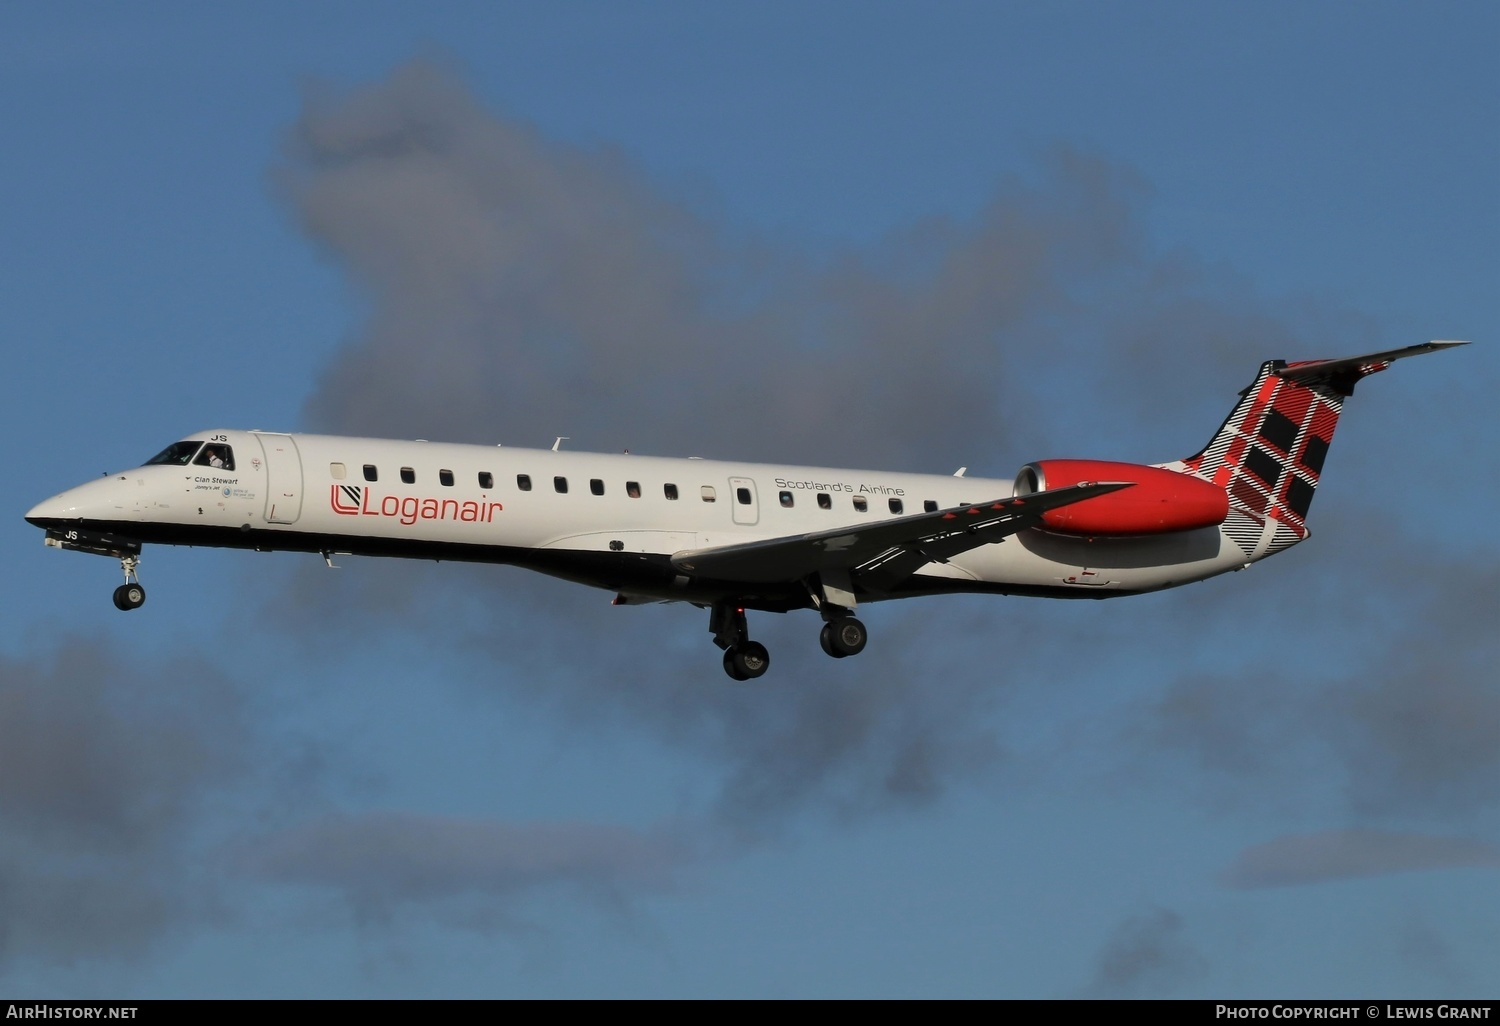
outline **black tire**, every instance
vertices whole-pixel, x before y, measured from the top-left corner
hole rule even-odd
[[[116,608],[122,611],[128,611],[131,607],[128,603],[126,597],[126,585],[121,585],[114,590],[112,598]]]
[[[122,592],[127,609],[135,609],[143,605],[146,597],[144,589],[139,583],[122,585]]]
[[[765,646],[757,642],[748,640],[732,648],[736,668],[745,675],[742,679],[754,679],[760,677],[767,671],[769,664],[769,654]]]
[[[829,623],[824,628],[828,630],[829,644],[842,657],[857,655],[864,650],[868,640],[868,632],[862,623],[853,617],[843,617]]]
[[[834,647],[833,638],[833,628],[831,623],[825,623],[820,632],[820,644],[824,652],[829,656],[833,658],[844,658],[845,653],[839,651]]]
[[[725,673],[736,681],[744,681],[749,679],[738,666],[735,656],[736,651],[734,646],[724,651],[723,664]]]

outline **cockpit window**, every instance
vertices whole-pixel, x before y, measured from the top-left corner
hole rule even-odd
[[[217,443],[209,443],[194,461],[194,465],[210,467],[230,471],[234,470],[234,464],[231,447]]]
[[[174,443],[146,462],[144,466],[159,465],[182,466],[189,465],[195,455],[203,444],[201,441],[182,441]]]

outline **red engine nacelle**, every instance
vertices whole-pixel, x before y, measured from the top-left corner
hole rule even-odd
[[[1020,495],[1083,483],[1126,481],[1134,486],[1044,513],[1042,519],[1046,529],[1069,534],[1096,536],[1122,536],[1166,533],[1219,525],[1229,512],[1228,494],[1223,488],[1188,474],[1148,466],[1109,461],[1064,459],[1040,461],[1023,466],[1015,482],[1016,494]]]

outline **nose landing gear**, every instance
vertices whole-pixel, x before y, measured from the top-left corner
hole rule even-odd
[[[140,561],[141,543],[118,535],[68,526],[47,527],[45,542],[47,546],[105,556],[119,559],[125,582],[113,592],[113,602],[118,609],[126,611],[138,608],[145,602],[145,591],[138,578],[137,571]]]
[[[125,577],[125,583],[116,589],[113,594],[113,601],[118,610],[127,611],[138,608],[144,604],[146,595],[143,587],[140,583],[136,572],[140,561],[139,557],[133,554],[120,556],[121,567]]]

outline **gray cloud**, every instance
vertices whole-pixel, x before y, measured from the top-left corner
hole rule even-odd
[[[1459,945],[1444,936],[1444,931],[1420,914],[1410,913],[1400,926],[1394,938],[1397,956],[1403,964],[1425,975],[1433,978],[1450,989],[1470,983],[1472,976],[1467,967],[1465,956],[1473,949],[1468,945]]]
[[[1284,837],[1245,849],[1225,872],[1220,881],[1233,888],[1290,886],[1410,871],[1458,868],[1500,868],[1500,846],[1468,838],[1354,829]]]
[[[1167,996],[1206,973],[1207,962],[1185,939],[1182,918],[1170,909],[1157,908],[1128,917],[1115,928],[1097,957],[1095,975],[1084,996],[1106,998]]]
[[[458,899],[468,911],[467,923],[493,926],[509,921],[506,903],[542,890],[562,888],[615,906],[637,893],[669,890],[692,854],[689,845],[669,831],[641,832],[626,827],[574,822],[515,823],[397,811],[379,811],[355,815],[335,814],[238,845],[232,859],[243,873],[279,883],[329,889],[348,899],[362,920],[384,920],[412,905],[438,909]],[[500,905],[479,907],[474,903],[493,901]]]
[[[1130,209],[1137,183],[1106,163],[1062,150],[1048,158],[1043,187],[1007,181],[972,226],[933,221],[876,255],[815,270],[762,250],[730,247],[714,228],[651,188],[619,154],[552,143],[523,123],[483,110],[455,80],[417,62],[364,90],[310,98],[275,180],[309,234],[345,268],[370,305],[370,317],[327,374],[308,407],[315,425],[347,431],[545,444],[554,433],[572,435],[577,445],[680,453],[685,444],[717,454],[811,459],[880,458],[888,465],[920,465],[976,432],[992,436],[1007,418],[997,398],[1010,354],[1024,350],[1029,366],[1066,356],[1066,344],[1040,328],[1037,317],[1067,309],[1073,288],[1130,259],[1137,234]]]
[[[1494,609],[1500,608],[1500,565],[1487,553],[1446,561],[1397,543],[1370,552],[1366,538],[1397,536],[1389,523],[1352,522],[1325,526],[1339,561],[1348,560],[1369,581],[1401,581],[1399,613],[1391,608],[1382,589],[1354,588],[1342,577],[1312,582],[1304,594],[1302,621],[1273,644],[1247,647],[1238,668],[1180,674],[1168,682],[1153,708],[1131,728],[1131,742],[1156,757],[1164,750],[1180,752],[1202,771],[1191,779],[1218,796],[1277,800],[1333,787],[1349,812],[1365,817],[1396,817],[1440,824],[1467,823],[1475,813],[1500,806],[1500,683],[1491,671],[1500,648],[1493,626]],[[1258,579],[1247,584],[1227,614],[1261,615],[1281,583]],[[1244,636],[1262,636],[1258,625],[1248,619],[1241,624]],[[1184,607],[1187,631],[1202,613]],[[1349,632],[1347,623],[1365,624],[1364,632]]]
[[[178,927],[201,922],[212,914],[211,882],[192,873],[189,856],[202,803],[240,762],[245,738],[234,687],[205,663],[186,660],[158,664],[91,642],[67,638],[55,653],[28,660],[0,657],[0,966],[21,959],[63,963],[94,956],[138,957]]]
[[[1349,767],[1348,795],[1354,808],[1364,814],[1392,812],[1458,820],[1475,810],[1500,808],[1500,679],[1493,670],[1500,655],[1500,637],[1495,630],[1495,612],[1500,609],[1500,560],[1477,554],[1457,565],[1423,566],[1433,589],[1427,601],[1378,644],[1374,669],[1341,683],[1330,699],[1333,741]],[[1386,579],[1408,582],[1422,577],[1399,571]]]
[[[351,563],[349,573],[306,572],[295,590],[317,606],[320,622],[350,630],[407,630],[437,649],[471,655],[472,677],[448,682],[464,701],[488,700],[492,694],[554,712],[572,736],[640,731],[709,764],[716,794],[707,799],[720,823],[756,836],[796,812],[815,807],[840,818],[927,803],[953,781],[1004,765],[1007,758],[986,717],[1004,695],[994,675],[972,671],[973,659],[996,644],[994,621],[967,611],[916,607],[892,619],[873,609],[866,619],[881,626],[876,656],[830,669],[816,642],[816,621],[765,615],[752,617],[752,630],[777,653],[772,674],[747,687],[728,684],[706,632],[706,613],[682,605],[612,608],[606,595],[509,569],[446,566],[431,575],[407,564]],[[911,643],[936,631],[961,634],[934,652]],[[395,610],[387,606],[386,597],[416,586],[420,598]]]

